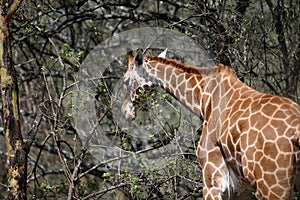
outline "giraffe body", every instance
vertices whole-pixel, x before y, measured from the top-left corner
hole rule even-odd
[[[150,94],[157,85],[162,87],[203,120],[203,129],[196,152],[199,164],[202,169],[204,187],[203,192],[204,199],[249,199],[253,190],[257,199],[291,199],[294,187],[300,190],[300,179],[299,175],[300,159],[299,143],[300,129],[300,109],[299,105],[287,98],[261,93],[249,87],[240,81],[231,69],[222,65],[210,68],[203,68],[189,67],[172,60],[144,55],[139,50],[135,58],[131,53],[127,53],[128,65],[127,71],[124,77],[125,84],[128,90],[123,103],[122,110],[126,118],[134,120],[136,109],[146,100],[139,92],[141,88]]]

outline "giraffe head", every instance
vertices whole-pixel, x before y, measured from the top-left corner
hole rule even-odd
[[[157,85],[148,75],[147,77],[147,72],[144,66],[145,62],[144,61],[144,57],[142,49],[137,49],[135,57],[132,51],[127,52],[127,70],[124,76],[124,85],[126,89],[125,96],[122,107],[122,112],[126,119],[134,120],[136,116],[136,111],[146,100],[149,95],[156,89]]]

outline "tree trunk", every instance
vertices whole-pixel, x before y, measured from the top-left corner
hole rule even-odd
[[[6,142],[8,175],[8,192],[6,198],[9,199],[26,199],[27,159],[27,153],[21,133],[19,117],[19,103],[17,79],[12,60],[12,54],[9,35],[9,22],[12,16],[20,5],[21,0],[9,0],[5,1],[1,1],[0,6],[1,15],[0,16],[0,71],[2,99],[3,113],[4,129]]]

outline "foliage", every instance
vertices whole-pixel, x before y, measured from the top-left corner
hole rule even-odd
[[[31,148],[28,157],[28,197],[34,199],[110,199],[114,198],[135,199],[201,199],[201,176],[195,155],[195,144],[200,135],[193,131],[194,139],[184,152],[176,151],[167,159],[160,159],[161,166],[138,155],[145,153],[159,152],[162,148],[166,148],[177,136],[185,133],[187,125],[180,121],[182,117],[177,111],[180,106],[175,106],[174,111],[180,120],[173,118],[167,123],[153,117],[155,113],[167,114],[161,109],[164,104],[174,105],[175,100],[160,90],[146,102],[141,113],[146,114],[152,109],[156,111],[147,120],[140,122],[146,124],[151,120],[156,121],[156,126],[148,128],[154,131],[144,140],[149,140],[150,147],[146,150],[145,146],[140,145],[141,139],[129,131],[129,127],[121,127],[112,119],[113,105],[110,98],[111,85],[124,74],[124,67],[112,67],[106,74],[111,78],[98,84],[95,97],[98,102],[98,116],[103,129],[108,138],[119,148],[129,152],[132,160],[137,160],[140,168],[134,172],[121,165],[121,159],[109,160],[96,160],[93,155],[97,149],[87,148],[79,138],[73,122],[72,109],[77,106],[72,100],[74,94],[72,90],[76,80],[75,76],[82,67],[82,62],[96,46],[114,34],[140,27],[163,27],[181,32],[192,38],[200,44],[209,52],[215,63],[221,62],[233,67],[243,81],[252,87],[264,92],[286,96],[300,103],[300,66],[299,21],[300,5],[297,0],[260,1],[240,0],[236,1],[154,0],[133,1],[123,0],[106,1],[90,0],[44,1],[26,1],[12,19],[10,26],[14,61],[17,72],[20,91],[20,105],[22,134]],[[0,159],[1,191],[6,191],[5,159]],[[124,57],[112,64],[125,65]],[[5,151],[0,144],[1,158],[5,158]]]

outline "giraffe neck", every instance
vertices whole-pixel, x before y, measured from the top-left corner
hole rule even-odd
[[[222,65],[214,67],[208,68],[199,68],[186,66],[175,61],[167,59],[157,57],[153,57],[146,55],[145,63],[144,67],[150,78],[154,82],[159,85],[173,96],[189,109],[202,119],[208,119],[210,115],[212,106],[213,104],[217,104],[220,99],[216,99],[216,95],[213,94],[214,92],[221,93],[221,90],[217,89],[220,81],[223,77],[223,74],[227,73],[233,75],[238,80],[232,70]],[[225,73],[220,73],[221,71]],[[213,97],[215,98],[213,101]]]

